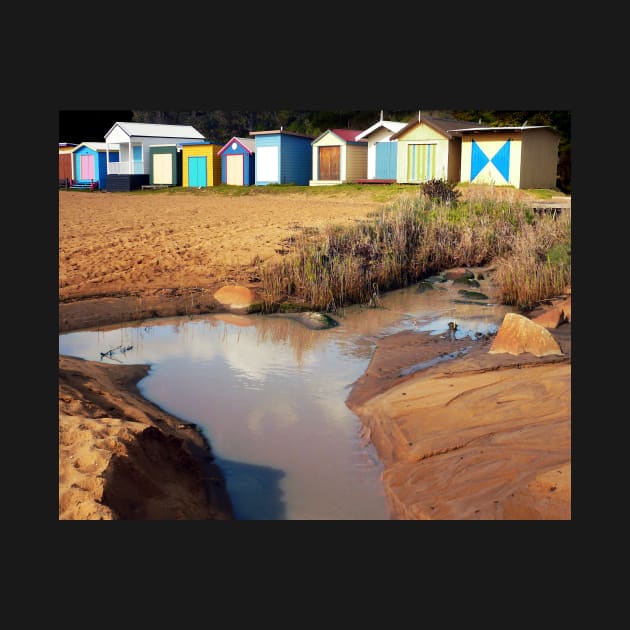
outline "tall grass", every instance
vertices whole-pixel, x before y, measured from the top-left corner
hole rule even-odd
[[[299,301],[314,309],[332,311],[353,303],[370,303],[382,291],[406,286],[442,269],[458,266],[477,266],[496,261],[496,274],[504,301],[525,308],[570,284],[570,257],[560,263],[547,259],[547,253],[560,244],[570,242],[570,211],[558,219],[547,216],[538,217],[522,202],[477,198],[446,204],[430,200],[424,195],[406,194],[369,216],[366,220],[350,226],[329,225],[317,235],[302,233],[297,236],[289,254],[281,260],[261,267],[264,311],[274,311],[283,300]]]
[[[556,220],[548,216],[537,220],[534,224],[524,226],[522,230],[511,238],[511,246],[508,253],[497,258],[495,278],[500,288],[501,301],[505,303],[515,305],[522,310],[529,310],[538,303],[548,298],[559,295],[567,285],[571,285],[571,265],[570,210],[566,210]]]

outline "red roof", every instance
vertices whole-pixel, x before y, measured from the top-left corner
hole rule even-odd
[[[331,129],[330,131],[334,133],[341,138],[346,141],[351,142],[366,142],[366,140],[360,140],[358,141],[355,139],[358,134],[362,133],[362,130],[340,129]]]

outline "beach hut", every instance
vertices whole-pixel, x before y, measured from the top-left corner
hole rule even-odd
[[[391,135],[390,140],[397,141],[397,156],[396,179],[398,183],[420,183],[433,179],[440,179],[455,183],[460,181],[462,135],[459,129],[471,126],[470,122],[427,115],[420,112],[401,129]]]
[[[182,182],[182,159],[181,148],[176,144],[165,144],[163,145],[151,145],[149,149],[149,159],[150,163],[149,170],[150,180],[150,185],[158,187],[165,186],[181,186]]]
[[[110,146],[109,151],[104,142],[82,142],[75,147],[72,152],[73,164],[73,174],[71,188],[76,189],[87,188],[105,190],[107,189],[107,169],[108,151],[109,153],[109,161],[114,162],[119,159],[119,153],[115,145]]]
[[[380,120],[359,134],[356,139],[361,140],[365,139],[368,143],[367,160],[367,179],[372,182],[378,181],[387,182],[396,182],[397,148],[397,140],[391,140],[392,135],[403,128],[406,123],[386,120],[383,119],[383,111]]]
[[[557,184],[558,150],[561,135],[547,126],[518,126],[484,127],[468,123],[468,127],[459,130],[462,135],[461,164],[461,181],[479,184],[511,185],[517,188],[554,188]]]
[[[76,143],[58,143],[59,159],[59,186],[69,186],[70,182],[73,178],[73,169],[72,152],[77,145]]]
[[[280,130],[258,131],[250,132],[250,136],[254,136],[255,144],[255,185],[284,184],[308,185],[312,170],[312,152],[311,143],[314,137],[281,129]]]
[[[194,143],[182,143],[182,167],[183,176],[182,185],[185,187],[201,187],[216,186],[221,184],[221,158],[218,153],[222,145],[216,143],[206,142]]]
[[[121,122],[116,122],[105,135],[105,143],[107,147],[119,147],[119,160],[107,160],[107,191],[130,191],[150,184],[150,147],[155,145],[176,144],[192,141],[204,141],[203,135],[193,127],[188,125]]]
[[[312,148],[312,178],[309,182],[310,186],[325,185],[335,185],[367,178],[367,154],[368,144],[365,139],[356,140],[362,130],[340,129],[329,129],[316,138],[311,144]]]
[[[255,140],[251,138],[245,138],[233,137],[217,153],[221,157],[222,183],[230,185],[253,185],[255,180]]]

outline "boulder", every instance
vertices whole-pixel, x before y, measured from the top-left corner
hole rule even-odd
[[[507,313],[495,337],[489,350],[489,354],[498,354],[505,353],[516,355],[523,353],[530,353],[538,357],[563,354],[557,342],[549,331],[543,326],[522,315],[514,313]]]
[[[432,275],[426,278],[425,281],[432,284],[435,283],[443,283],[447,281],[447,279],[444,274],[439,273],[441,274],[438,274]]]
[[[312,330],[323,330],[337,326],[340,324],[336,320],[324,313],[311,311],[306,312],[278,312],[268,315],[268,317],[278,317],[294,319]]]
[[[570,293],[569,295],[565,301],[562,305],[562,308],[565,321],[570,322],[571,322],[571,298]]]
[[[480,292],[473,291],[461,289],[457,292],[461,295],[467,298],[475,300],[489,300],[488,296]]]
[[[562,305],[557,305],[551,308],[550,308],[539,315],[530,320],[546,328],[556,328],[565,321]]]
[[[449,280],[456,282],[465,282],[469,279],[474,279],[474,273],[467,269],[462,267],[448,270],[444,272],[444,276]]]
[[[221,304],[231,309],[242,310],[247,310],[254,301],[255,297],[252,291],[247,287],[235,285],[231,285],[229,286],[224,286],[214,293],[214,298]]]

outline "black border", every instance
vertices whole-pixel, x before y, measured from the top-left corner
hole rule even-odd
[[[412,54],[414,46],[402,47],[383,60],[376,50],[369,54],[367,23],[350,25],[314,20],[311,34],[298,23],[291,42],[300,48],[271,49],[261,61],[255,54],[254,25],[248,24],[250,67],[238,69],[217,64],[204,74],[197,66],[185,71],[180,57],[174,55],[158,77],[148,71],[148,63],[135,73],[116,72],[108,81],[86,81],[79,86],[60,83],[45,96],[52,102],[37,116],[36,144],[49,147],[44,171],[54,173],[54,142],[70,140],[59,138],[59,110],[112,110],[265,109],[272,107],[315,110],[330,109],[440,109],[569,110],[573,113],[572,144],[578,148],[585,141],[576,105],[572,73],[558,69],[558,59],[552,52],[527,50],[528,58],[498,65],[484,56],[468,71],[473,51],[454,49],[458,64],[439,57],[433,67]],[[571,564],[574,523],[585,515],[575,498],[572,522],[553,523],[365,522],[358,523],[232,522],[74,523],[58,521],[55,449],[50,447],[58,442],[54,362],[58,349],[45,350],[45,389],[33,397],[45,404],[36,417],[45,418],[50,431],[36,442],[42,449],[41,462],[48,462],[43,472],[44,520],[54,522],[53,543],[60,566],[75,553],[69,564],[94,566],[110,555],[122,574],[130,561],[135,572],[169,565],[177,569],[176,586],[190,585],[184,570],[194,566],[222,572],[223,578],[251,571],[258,577],[272,567],[289,567],[300,572],[323,563],[334,584],[335,573],[353,567],[363,574],[371,573],[378,583],[409,568],[421,574],[447,562],[454,572],[467,570],[463,559],[471,557],[504,570],[541,573],[551,566],[560,572]],[[53,328],[58,321],[57,296],[57,193],[48,177],[49,185],[28,187],[43,198],[32,202],[42,223],[38,259],[46,271],[32,280],[47,293],[45,321]],[[314,51],[313,40],[336,30],[355,30],[347,45],[325,60]],[[206,51],[209,61],[230,41],[243,41],[244,33],[231,28],[224,37],[207,36],[213,48]],[[256,61],[269,62],[280,52],[293,63],[279,69],[270,62],[268,72],[255,72]],[[451,26],[432,42],[433,50],[445,44],[444,33],[454,39],[470,29]],[[42,315],[40,304],[27,307],[35,328],[41,329]],[[584,180],[578,182],[578,214],[586,207]],[[580,421],[573,421],[574,453],[580,440]],[[574,152],[574,180],[585,175]],[[42,347],[54,344],[57,329],[47,334]],[[580,485],[573,483],[574,498],[583,493]],[[581,353],[580,342],[573,339],[573,348]],[[89,549],[99,548],[90,561]],[[581,460],[574,456],[574,473]],[[338,63],[345,53],[348,64]],[[23,212],[32,221],[32,212]]]

